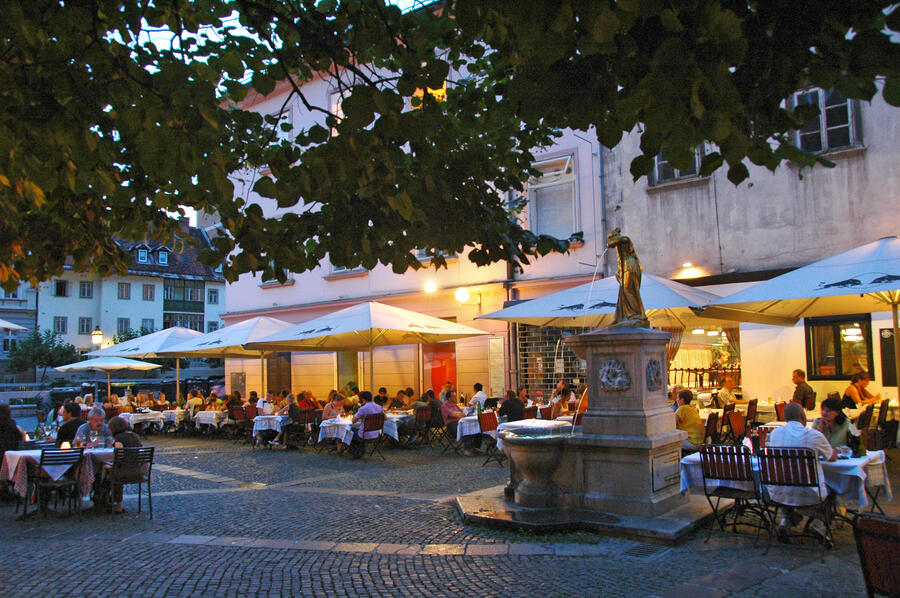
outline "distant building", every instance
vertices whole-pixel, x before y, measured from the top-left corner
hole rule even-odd
[[[14,331],[0,330],[0,382],[31,381],[33,376],[29,374],[12,374],[6,369],[10,350],[35,327],[37,300],[37,291],[26,283],[21,283],[16,290],[9,292],[0,290],[0,318],[14,324],[25,327],[26,331]]]

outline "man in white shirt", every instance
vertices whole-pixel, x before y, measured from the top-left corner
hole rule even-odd
[[[273,415],[275,410],[274,406],[275,398],[273,393],[269,391],[264,398],[260,399],[257,403],[257,412],[263,415]]]
[[[811,449],[820,459],[831,461],[837,460],[837,453],[823,434],[817,430],[806,427],[806,415],[802,405],[795,403],[788,403],[785,407],[784,413],[786,424],[773,430],[768,436],[767,447],[795,447]],[[823,470],[818,462],[819,488],[768,486],[769,495],[775,502],[799,507],[819,504],[820,497],[826,497],[828,493]],[[793,509],[786,509],[782,512],[778,527],[779,536],[783,536],[791,526],[791,523],[800,523],[801,516]],[[825,539],[824,525],[821,521],[815,520],[810,523],[810,529]]]
[[[488,397],[483,391],[483,385],[480,383],[475,383],[474,386],[475,393],[469,401],[468,406],[474,410],[477,410],[476,404],[480,404],[480,405],[483,410],[485,401]]]

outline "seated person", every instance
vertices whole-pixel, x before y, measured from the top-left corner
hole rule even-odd
[[[248,399],[248,404],[250,404],[256,406],[257,403],[259,399],[258,394],[256,391],[250,391]]]
[[[341,394],[333,390],[330,394],[330,401],[324,406],[322,419],[325,420],[341,417],[344,412],[345,397]]]
[[[60,446],[63,442],[67,442],[71,444],[74,442],[76,431],[86,422],[81,419],[82,411],[79,404],[68,402],[63,405],[63,419],[64,423],[59,428],[57,432],[57,445]]]
[[[0,404],[0,458],[1,460],[6,450],[17,450],[21,442],[25,440],[25,432],[17,424],[11,415],[11,410],[9,404]],[[76,408],[81,409],[76,404]]]
[[[298,407],[302,410],[315,410],[319,409],[318,402],[313,399],[309,398],[309,391],[301,391],[298,398],[297,403]]]
[[[737,399],[733,392],[733,388],[736,386],[733,377],[727,374],[723,379],[722,384],[722,388],[718,391],[717,400],[720,408],[723,408],[727,405],[732,403],[736,404],[747,404],[748,400],[741,400]]]
[[[103,404],[103,409],[111,409],[118,406],[118,398],[116,394],[112,394],[107,396]]]
[[[105,413],[102,409],[96,408],[92,408],[88,413],[88,421],[80,426],[76,431],[74,439],[73,446],[82,446],[87,448],[98,447],[107,447],[112,445],[113,441],[112,435],[105,421]],[[96,440],[91,441],[91,434],[96,434]]]
[[[243,402],[241,399],[239,391],[226,395],[225,406],[225,410],[230,411],[231,407],[243,407]]]
[[[88,406],[89,407],[93,407],[94,405],[94,399],[93,394],[89,393],[84,395],[83,400],[84,400],[84,404]]]
[[[767,447],[802,447],[812,449],[819,458],[831,461],[837,460],[837,452],[819,430],[806,428],[806,413],[801,405],[792,402],[785,405],[784,414],[786,424],[770,432],[767,438]],[[794,508],[818,504],[820,497],[827,497],[828,491],[821,466],[817,463],[819,479],[819,489],[811,487],[805,488],[769,486],[768,490],[771,500],[789,506],[779,509],[778,536],[783,538],[791,526],[799,523],[803,516]],[[822,521],[815,519],[809,523],[808,529],[824,540],[826,536],[826,529]]]
[[[677,399],[678,407],[675,413],[676,429],[688,432],[688,437],[682,441],[682,449],[689,451],[696,452],[705,440],[705,428],[698,412],[691,404],[693,397],[693,391],[686,389],[679,392]]]
[[[834,398],[828,398],[821,403],[821,416],[815,420],[813,428],[825,435],[832,447],[849,446],[850,436],[858,437],[860,433],[843,412],[840,399]]]
[[[208,399],[206,404],[204,408],[205,411],[221,411],[224,407],[219,402],[215,394],[211,394]]]
[[[385,408],[390,401],[390,399],[387,394],[387,389],[384,387],[379,387],[378,392],[373,399],[375,403]]]
[[[408,398],[404,389],[400,389],[397,393],[395,397],[390,402],[388,408],[391,409],[405,410]]]
[[[578,413],[583,413],[587,411],[588,405],[588,389],[587,385],[582,383],[578,387],[575,392],[576,398],[576,404],[575,411]]]
[[[558,417],[568,415],[571,413],[569,406],[570,402],[574,401],[576,395],[572,391],[567,381],[561,379],[557,384],[556,388],[551,398],[550,403],[552,407],[550,420]]]
[[[195,413],[203,409],[203,407],[206,401],[205,400],[200,393],[196,388],[195,390],[191,391],[190,396],[186,404],[188,409],[191,413]]]
[[[115,448],[130,448],[143,446],[139,436],[132,431],[131,426],[126,420],[117,416],[110,419],[108,425],[110,432],[113,436]],[[118,514],[125,512],[122,505],[123,499],[123,484],[112,484],[112,491],[113,512]],[[106,465],[105,470],[111,469],[111,465]],[[135,472],[139,475],[142,472]]]
[[[523,419],[524,404],[519,398],[514,390],[507,390],[505,398],[497,413],[498,418],[506,417],[507,422],[519,421],[519,420]]]
[[[476,383],[472,386],[475,392],[467,404],[470,409],[470,413],[475,413],[478,409],[479,404],[482,410],[484,408],[484,404],[488,397],[483,390],[483,385],[480,383]]]
[[[360,391],[358,395],[360,400],[361,405],[352,420],[353,424],[361,423],[368,416],[383,413],[383,408],[372,401],[372,394],[368,391]],[[363,441],[377,439],[381,432],[377,430],[364,431],[363,425],[360,425],[354,434],[351,448],[351,452],[354,459],[361,458],[364,450]]]
[[[302,409],[297,403],[293,394],[288,394],[286,398],[286,405],[277,412],[277,415],[283,416],[285,415],[289,417],[290,421],[283,424],[281,429],[273,440],[269,441],[270,445],[278,446],[285,432],[290,432],[300,427],[298,423],[299,422]],[[288,426],[294,426],[292,429]]]
[[[446,394],[447,399],[441,407],[441,415],[448,434],[452,438],[457,437],[458,423],[460,419],[466,416],[465,411],[458,405],[455,391],[449,390]],[[480,434],[467,435],[463,437],[464,451],[464,455],[469,456],[475,455],[475,448],[481,442]]]
[[[870,381],[867,370],[853,374],[850,385],[844,392],[841,403],[843,408],[856,409],[869,404],[873,404],[881,401],[881,394],[873,395],[865,389]]]

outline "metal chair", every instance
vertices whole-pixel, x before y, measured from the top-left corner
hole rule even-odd
[[[714,521],[710,526],[705,542],[708,541],[716,521],[724,533],[727,523],[727,512],[720,512],[720,503],[722,499],[734,500],[732,530],[736,532],[739,519],[744,513],[750,512],[756,514],[761,519],[761,524],[747,523],[757,529],[757,540],[760,529],[769,529],[770,523],[767,512],[762,503],[760,488],[755,481],[750,452],[745,446],[711,445],[703,445],[700,450],[701,468],[703,475],[704,493],[713,511]],[[743,487],[735,487],[727,483],[738,484]]]
[[[313,432],[312,430],[316,420],[316,409],[302,409],[297,421],[286,424],[282,427],[283,438],[282,441],[286,448],[296,447],[301,448],[307,444],[310,437]],[[295,442],[298,438],[300,442]]]
[[[374,413],[363,417],[362,422],[360,440],[363,444],[362,449],[362,454],[365,454],[366,445],[372,443],[372,449],[368,456],[372,456],[377,451],[384,461],[386,459],[380,450],[380,446],[383,436],[383,429],[385,418],[384,413]],[[365,433],[378,431],[378,435],[375,438],[367,439]]]
[[[33,488],[39,509],[44,509],[49,500],[49,496],[45,496],[45,492],[56,492],[58,500],[61,496],[69,501],[69,512],[73,511],[73,505],[80,511],[80,469],[83,458],[84,448],[71,449],[43,448],[38,466],[29,463],[28,469],[26,490],[23,502],[23,517],[28,514],[28,505]],[[69,469],[55,481],[45,471],[45,467],[65,467]]]
[[[150,518],[153,518],[151,479],[151,472],[155,447],[149,447],[138,447],[116,448],[114,454],[114,459],[108,475],[110,484],[110,510],[112,511],[114,501],[113,498],[114,486],[119,485],[138,484],[138,513],[142,511],[142,484],[147,483],[147,488]]]
[[[822,544],[823,548],[822,557],[824,563],[824,550],[835,543],[831,528],[832,514],[832,502],[822,491],[819,480],[819,463],[813,450],[805,448],[779,447],[761,448],[758,456],[760,467],[760,483],[768,488],[767,504],[773,507],[772,520],[774,524],[778,508],[792,509],[799,507],[796,504],[781,502],[774,498],[772,486],[782,488],[789,487],[813,489],[817,499],[813,504],[798,505],[801,507],[821,513],[826,531]],[[820,538],[804,532],[792,535]],[[767,550],[771,542],[771,533]]]
[[[498,422],[496,413],[492,411],[486,411],[477,415],[482,436],[486,438],[486,453],[487,457],[482,466],[487,465],[491,460],[495,461],[502,466],[505,459],[505,454],[497,449],[496,442],[496,431],[498,427]],[[494,431],[494,435],[489,434]]]
[[[867,595],[872,598],[878,593],[888,596],[900,596],[900,519],[868,513],[858,515],[854,520],[853,525],[858,554],[866,585]]]

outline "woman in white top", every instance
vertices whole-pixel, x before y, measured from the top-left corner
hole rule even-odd
[[[550,402],[553,408],[551,411],[551,419],[570,414],[569,406],[569,402],[575,400],[575,395],[570,388],[567,381],[561,380],[558,383]]]

